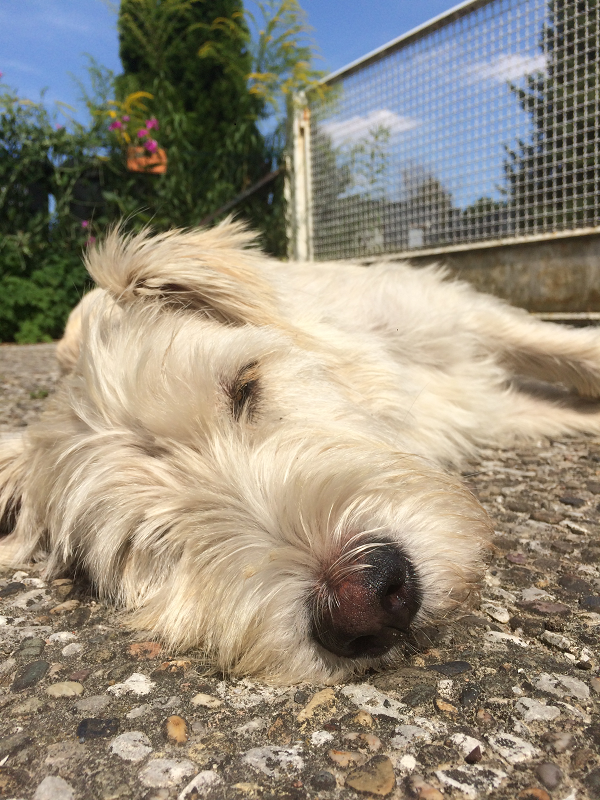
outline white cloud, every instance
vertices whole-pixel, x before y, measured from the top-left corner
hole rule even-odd
[[[0,22],[5,30],[10,30],[12,34],[29,35],[34,37],[46,36],[54,29],[81,35],[91,34],[95,32],[94,27],[90,20],[90,10],[91,0],[29,0],[18,4],[4,5],[0,9]]]
[[[392,136],[413,129],[418,125],[418,121],[408,117],[403,117],[387,109],[380,109],[363,116],[355,116],[347,120],[326,122],[322,127],[335,144],[356,141],[367,136],[373,131],[380,127],[386,128]]]
[[[57,29],[71,31],[78,34],[91,34],[93,30],[89,23],[81,19],[74,19],[70,14],[57,13],[53,12],[46,12],[41,15],[39,19],[40,24],[46,25]]]
[[[16,59],[2,59],[2,66],[6,68],[10,68],[16,72],[43,76],[43,71],[37,68],[32,65]]]
[[[489,79],[499,82],[518,79],[535,72],[545,72],[547,65],[547,58],[545,54],[540,54],[533,56],[509,53],[500,55],[488,62],[480,62],[469,67],[468,73],[474,78]]]

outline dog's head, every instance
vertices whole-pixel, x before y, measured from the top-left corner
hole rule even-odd
[[[102,593],[135,609],[136,623],[156,631],[174,648],[202,645],[218,667],[235,674],[252,674],[279,681],[327,680],[392,659],[408,629],[444,612],[463,597],[479,574],[488,524],[484,511],[458,481],[417,455],[410,455],[402,429],[405,412],[393,413],[396,379],[359,338],[332,336],[321,322],[311,329],[299,318],[290,319],[274,270],[256,251],[241,248],[248,235],[231,224],[208,232],[122,238],[115,234],[89,258],[90,273],[110,294],[98,298],[84,325],[80,359],[60,398],[61,431],[47,430],[45,451],[52,465],[52,484],[43,496],[56,563],[78,557]],[[387,412],[378,415],[377,404],[385,395]]]

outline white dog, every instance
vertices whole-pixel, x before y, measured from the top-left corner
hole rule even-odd
[[[393,659],[406,632],[460,603],[480,578],[490,523],[479,503],[446,469],[485,445],[497,445],[514,439],[600,431],[600,413],[594,404],[572,403],[573,393],[594,398],[600,394],[600,336],[592,330],[571,330],[540,322],[461,283],[447,282],[439,271],[385,263],[368,268],[341,263],[281,264],[264,257],[241,226],[228,222],[212,230],[126,237],[115,232],[87,258],[89,271],[99,285],[73,313],[58,352],[68,375],[41,420],[18,440],[4,444],[0,460],[0,515],[6,536],[0,543],[0,560],[7,564],[45,558],[49,577],[74,567],[86,571],[100,595],[133,610],[133,621],[178,649],[200,645],[219,669],[281,682],[332,680]],[[564,385],[550,398],[522,387],[516,375]]]

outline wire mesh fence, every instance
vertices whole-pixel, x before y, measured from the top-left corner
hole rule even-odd
[[[302,161],[309,173],[306,184],[310,189],[309,253],[316,259],[368,256],[380,253],[415,252],[485,241],[550,236],[558,232],[591,230],[600,225],[599,191],[600,185],[600,0],[473,0],[326,79],[325,98],[310,101],[310,157]]]

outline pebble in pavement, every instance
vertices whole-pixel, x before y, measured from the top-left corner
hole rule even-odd
[[[200,652],[177,656],[123,627],[122,616],[67,579],[47,583],[37,565],[0,574],[0,795],[21,800],[117,799],[182,800],[198,798],[401,798],[488,797],[503,800],[580,800],[600,798],[600,568],[600,440],[572,439],[484,453],[467,479],[495,521],[495,553],[482,588],[482,601],[453,624],[437,625],[416,636],[405,660],[392,669],[337,686],[270,687],[249,681],[231,681],[207,672]],[[0,348],[1,430],[15,430],[35,417],[56,380],[51,345]]]

